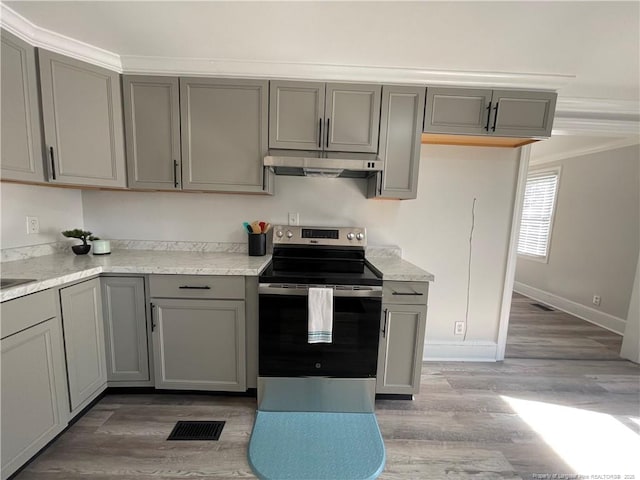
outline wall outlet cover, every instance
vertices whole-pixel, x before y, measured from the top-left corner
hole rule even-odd
[[[455,327],[454,334],[457,335],[464,335],[465,331],[465,322],[460,321],[456,321],[458,322],[455,322]]]
[[[299,213],[295,212],[292,212],[288,213],[288,225],[293,226],[298,226],[299,224]]]
[[[26,217],[27,229],[27,234],[38,234],[39,232],[39,222],[38,217],[28,216]]]

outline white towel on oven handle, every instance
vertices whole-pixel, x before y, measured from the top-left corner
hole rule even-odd
[[[310,287],[308,290],[308,343],[332,343],[333,317],[333,288],[328,288]]]

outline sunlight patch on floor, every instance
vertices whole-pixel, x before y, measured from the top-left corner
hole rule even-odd
[[[623,478],[640,478],[640,436],[627,427],[611,415],[570,407],[535,401],[526,400],[505,396],[501,396],[526,423],[541,436],[544,440],[574,471],[552,473],[573,473],[590,476],[599,475],[619,475]],[[639,421],[634,417],[628,417],[635,422]]]

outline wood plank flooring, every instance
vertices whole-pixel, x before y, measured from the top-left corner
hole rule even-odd
[[[413,401],[377,400],[376,411],[387,452],[387,463],[381,479],[533,479],[535,474],[622,474],[626,472],[584,472],[568,464],[514,408],[508,401],[537,402],[550,408],[575,407],[577,412],[601,414],[638,440],[640,426],[640,366],[624,361],[509,359],[500,363],[424,363],[421,392]],[[18,480],[130,479],[134,480],[222,479],[254,478],[245,456],[257,405],[254,398],[183,394],[110,394],[104,398],[19,475]],[[177,420],[223,420],[227,421],[219,442],[165,441]],[[612,443],[608,432],[591,431],[593,442]]]
[[[548,312],[531,305],[537,301],[514,292],[512,299],[511,310],[505,355],[508,358],[545,358],[568,359],[620,359],[619,354],[622,342],[622,336],[563,312],[554,310]]]

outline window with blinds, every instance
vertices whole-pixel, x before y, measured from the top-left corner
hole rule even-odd
[[[545,261],[547,257],[559,177],[559,170],[533,172],[527,177],[517,253]]]

